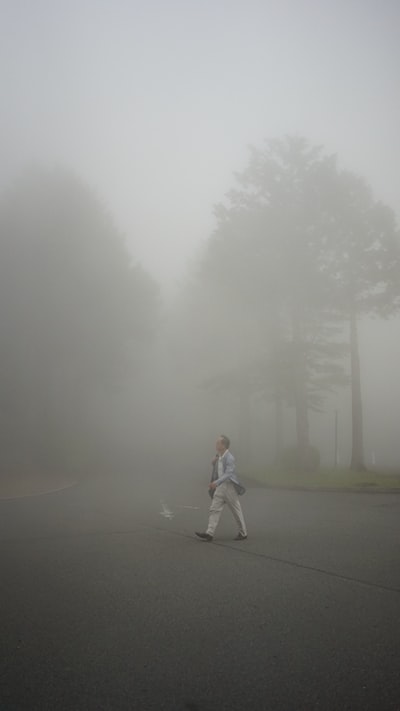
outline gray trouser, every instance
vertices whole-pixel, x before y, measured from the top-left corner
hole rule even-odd
[[[207,529],[207,533],[213,536],[216,529],[225,503],[228,505],[238,526],[240,534],[247,535],[247,530],[237,492],[233,484],[229,479],[216,487],[213,499],[209,511],[209,520]]]

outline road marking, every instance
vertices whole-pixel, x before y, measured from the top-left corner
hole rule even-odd
[[[164,500],[160,500],[162,510],[158,513],[165,518],[170,519],[174,518],[175,514],[174,513],[163,501]],[[177,508],[193,510],[199,510],[199,507],[195,506],[187,505],[176,505]]]
[[[214,539],[209,547],[211,549],[215,547],[223,548],[245,555],[252,557],[261,558],[265,560],[308,571],[345,581],[368,587],[382,590],[388,592],[399,594],[400,588],[393,587],[369,581],[310,565],[308,565],[275,556],[257,552],[249,549],[246,543],[244,548],[242,542],[239,546],[221,541],[217,541]],[[157,528],[153,526],[142,524],[143,527],[155,530],[195,541],[199,542],[194,535],[176,530]]]
[[[37,497],[59,492],[76,486],[78,482],[75,481],[54,489],[50,489],[29,494],[13,496],[0,496],[0,501],[6,501],[23,499]]]
[[[164,517],[165,518],[170,519],[174,518],[174,514],[165,504],[162,500],[160,501],[162,509],[160,513],[160,515]]]

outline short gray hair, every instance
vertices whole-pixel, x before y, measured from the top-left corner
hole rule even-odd
[[[225,435],[220,435],[220,439],[226,448],[227,449],[229,449],[230,443],[230,438]]]

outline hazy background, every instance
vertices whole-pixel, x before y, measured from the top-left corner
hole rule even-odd
[[[300,0],[285,2],[220,0],[147,2],[91,0],[1,1],[0,8],[1,145],[0,186],[8,186],[27,165],[66,165],[90,185],[110,210],[132,254],[161,285],[164,299],[177,294],[201,245],[208,239],[214,227],[213,204],[221,200],[233,182],[233,172],[245,168],[248,144],[260,145],[267,138],[296,133],[338,155],[340,165],[365,176],[377,197],[391,206],[399,216],[400,98],[398,77],[400,8],[398,2]],[[144,432],[157,421],[162,444],[177,448],[181,434],[193,441],[209,404],[191,412],[198,398],[195,382],[190,396],[177,394],[183,384],[171,377],[164,336],[160,336],[141,382],[142,392],[136,384],[136,400],[143,402],[139,410],[129,389],[115,397],[120,426],[115,428],[121,440],[130,437],[135,426]],[[399,320],[369,325],[362,330],[365,425],[368,435],[367,462],[375,451],[378,460],[390,450],[390,463],[399,462],[398,424],[400,413],[400,390],[398,372],[400,353]],[[233,424],[213,411],[202,434],[205,439]],[[349,420],[344,413],[341,419],[342,437],[346,436]],[[326,421],[326,432],[332,432],[333,403]],[[384,408],[386,417],[378,435],[375,426]],[[112,409],[113,403],[108,397],[103,404]]]
[[[163,283],[179,277],[200,240],[207,238],[213,226],[212,206],[230,186],[232,172],[241,168],[246,159],[246,146],[287,133],[298,133],[338,154],[341,164],[367,177],[377,196],[399,210],[400,96],[398,81],[400,8],[396,0],[374,1],[351,1],[298,0],[294,1],[178,0],[137,2],[133,0],[1,1],[1,90],[2,141],[1,176],[3,182],[29,161],[67,163],[96,188],[115,215],[132,251]]]

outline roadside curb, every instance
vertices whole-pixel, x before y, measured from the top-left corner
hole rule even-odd
[[[248,490],[255,488],[282,491],[316,492],[317,493],[338,493],[361,494],[395,494],[400,495],[400,488],[364,487],[351,488],[341,487],[336,488],[320,487],[311,487],[277,486],[258,483],[253,485],[248,484]]]

